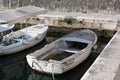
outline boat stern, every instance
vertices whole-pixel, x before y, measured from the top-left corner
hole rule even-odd
[[[32,64],[33,60],[35,60],[37,59],[33,56],[27,55],[26,58],[28,63],[31,68],[32,68]]]
[[[43,73],[54,74],[62,74],[64,72],[63,65],[60,63],[59,63],[52,61],[39,61],[35,58],[32,56],[27,55],[27,61],[31,68],[35,70]]]
[[[62,74],[64,72],[63,65],[60,63],[55,63],[52,61],[53,62],[49,61],[51,62],[47,61],[39,61],[39,63],[33,62],[33,65],[35,66],[33,66],[35,70],[39,71],[40,72],[51,74]]]

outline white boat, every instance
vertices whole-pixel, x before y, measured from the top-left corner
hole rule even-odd
[[[3,32],[10,30],[16,25],[12,24],[13,25],[6,24],[1,24],[0,27],[0,33]]]
[[[45,37],[48,29],[48,26],[44,24],[38,24],[36,25],[22,29],[15,32],[12,32],[8,34],[3,37],[3,40],[0,44],[0,55],[3,55],[15,53],[31,47],[37,44],[42,41]]]
[[[86,29],[84,30],[82,30],[76,31],[67,35],[66,35],[59,39],[47,45],[39,50],[38,50],[33,53],[29,54],[26,56],[28,64],[29,64],[31,68],[37,71],[42,72],[54,74],[61,74],[73,68],[83,62],[89,55],[93,46],[93,44],[94,46],[97,40],[97,37],[95,33],[93,31]]]

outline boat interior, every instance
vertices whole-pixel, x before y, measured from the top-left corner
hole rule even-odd
[[[4,36],[2,42],[0,44],[2,46],[6,46],[17,43],[23,40],[26,40],[28,35],[24,34],[26,33],[18,32],[12,32],[9,34]]]
[[[88,44],[87,43],[79,42],[70,41],[66,41],[67,48],[70,49],[74,49],[78,50],[76,49],[80,50],[85,49],[83,48],[87,47]]]
[[[67,41],[62,41],[58,42],[58,47],[46,52],[46,56],[45,54],[43,60],[48,61],[49,60],[53,60],[60,61],[64,59],[73,55],[73,54],[77,54],[78,52],[86,47],[87,47],[88,44],[86,43],[81,42]]]

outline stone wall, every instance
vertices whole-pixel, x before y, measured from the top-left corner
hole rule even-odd
[[[18,1],[20,7],[21,6],[28,5],[30,4],[35,5],[41,7],[43,7],[50,10],[54,10],[65,11],[71,11],[82,12],[86,13],[87,12],[95,12],[110,13],[114,13],[112,12],[119,13],[120,11],[120,5],[119,7],[120,3],[120,0],[5,0],[1,1],[0,2],[1,3],[3,2],[3,5],[6,7],[10,6],[9,2],[13,3],[12,4],[12,7],[16,7]]]

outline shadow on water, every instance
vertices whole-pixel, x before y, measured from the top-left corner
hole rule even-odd
[[[41,48],[47,43],[46,39],[44,40],[40,43],[37,45],[33,47],[17,53],[15,54],[8,55],[0,56],[0,80],[27,80],[27,76],[28,76],[31,70],[30,69],[27,63],[26,58],[25,58],[27,54],[31,53]]]
[[[17,54],[7,55],[3,56],[0,56],[0,80],[52,80],[52,75],[44,74],[37,72],[31,69],[27,63],[26,58],[25,58],[27,54],[28,54],[37,50],[44,46],[46,44],[55,40],[56,38],[50,37],[52,38],[47,37],[47,38],[37,45],[33,47],[17,53]],[[55,80],[79,80],[85,72],[93,62],[99,54],[100,53],[97,53],[93,51],[92,51],[88,58],[82,63],[73,69],[60,75],[55,75]]]

